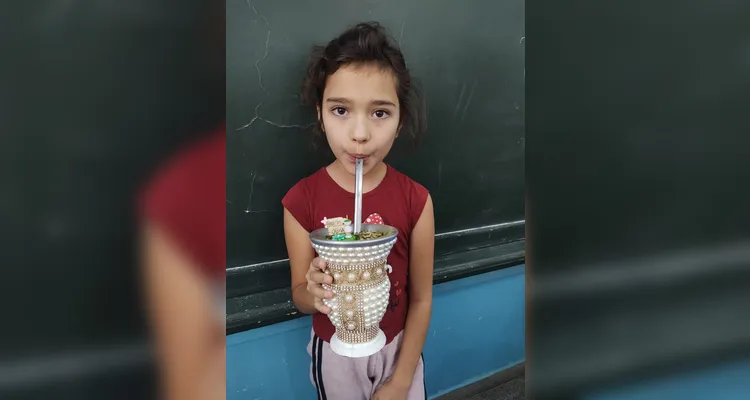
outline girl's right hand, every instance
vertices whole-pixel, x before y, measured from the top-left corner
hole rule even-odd
[[[320,312],[324,314],[329,314],[332,310],[322,302],[322,299],[330,299],[334,296],[332,292],[323,288],[321,284],[331,284],[333,280],[331,276],[325,273],[327,266],[326,262],[322,259],[317,257],[312,260],[306,275],[307,283],[307,290],[314,296],[314,307]]]

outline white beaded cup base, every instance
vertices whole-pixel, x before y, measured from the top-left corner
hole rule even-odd
[[[370,341],[362,343],[356,343],[352,344],[343,342],[334,334],[331,339],[330,344],[331,350],[335,353],[342,356],[353,358],[366,357],[374,354],[381,350],[386,345],[386,336],[382,330],[378,329],[378,333],[374,339]]]

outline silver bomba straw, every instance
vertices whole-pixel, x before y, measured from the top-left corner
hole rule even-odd
[[[363,174],[363,159],[357,158],[355,161],[355,201],[354,220],[354,224],[353,233],[358,235],[361,231],[362,214]]]

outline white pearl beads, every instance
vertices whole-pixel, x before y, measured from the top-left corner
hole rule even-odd
[[[396,235],[392,239],[384,243],[372,246],[365,246],[359,247],[353,246],[326,246],[313,243],[313,247],[322,259],[330,263],[340,264],[357,263],[363,263],[381,261],[385,261],[396,241]],[[347,242],[349,243],[360,244],[359,242]]]
[[[328,316],[335,327],[337,338],[346,344],[364,343],[374,339],[380,331],[379,325],[388,307],[391,284],[386,269],[387,258],[396,241],[396,234],[384,240],[379,240],[376,245],[368,244],[368,241],[341,242],[336,244],[321,244],[311,243],[318,255],[328,263],[330,273],[334,280],[332,284],[324,287],[334,292],[334,298],[322,300],[332,311]]]

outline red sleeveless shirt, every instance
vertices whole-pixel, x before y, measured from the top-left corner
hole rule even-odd
[[[422,213],[429,193],[426,188],[386,164],[387,170],[385,177],[375,189],[363,194],[362,207],[363,224],[368,218],[373,222],[382,219],[382,223],[395,227],[399,232],[397,241],[387,260],[392,269],[390,274],[391,286],[389,304],[380,325],[389,343],[404,329],[408,307],[408,276],[411,233]],[[283,199],[282,204],[308,232],[321,228],[323,218],[345,217],[354,218],[354,195],[341,187],[332,179],[324,167],[314,174],[302,180],[292,187]],[[326,315],[317,312],[313,317],[313,328],[317,336],[329,342],[335,332],[335,328]]]

